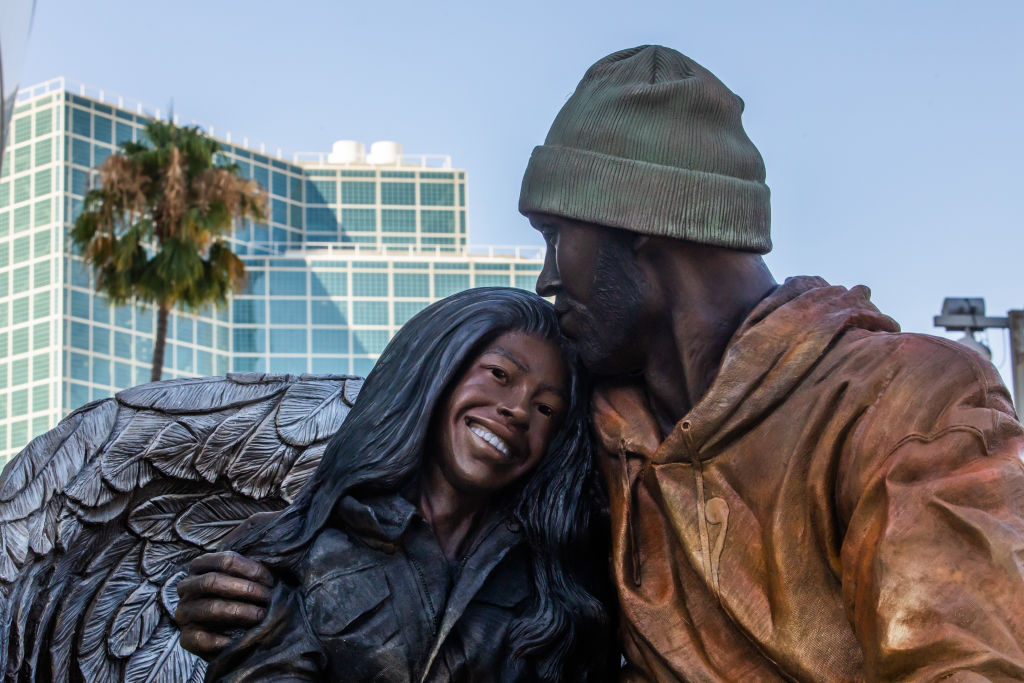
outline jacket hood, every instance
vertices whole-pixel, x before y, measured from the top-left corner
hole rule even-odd
[[[870,292],[866,286],[845,287],[831,286],[821,278],[804,276],[788,279],[755,307],[730,340],[711,387],[659,446],[655,423],[638,389],[613,388],[595,398],[595,416],[601,438],[607,448],[617,443],[634,452],[642,453],[656,463],[677,461],[681,452],[695,452],[699,459],[710,458],[717,450],[716,445],[729,441],[733,434],[744,430],[773,410],[814,367],[836,340],[851,329],[899,333],[899,326],[870,302]],[[681,439],[689,441],[689,449],[677,448]],[[643,418],[634,417],[640,414],[638,402],[644,406]],[[629,423],[620,416],[629,413]]]

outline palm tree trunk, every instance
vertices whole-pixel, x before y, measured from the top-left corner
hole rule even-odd
[[[151,381],[159,381],[162,376],[162,371],[164,363],[164,359],[169,311],[169,307],[164,304],[160,304],[158,308],[157,323],[153,349]]]

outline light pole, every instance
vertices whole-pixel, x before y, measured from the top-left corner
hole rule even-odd
[[[934,325],[950,331],[965,331],[965,337],[958,341],[979,351],[988,349],[974,339],[974,333],[989,328],[1009,329],[1011,372],[1013,384],[1013,399],[1018,418],[1024,421],[1024,310],[1010,310],[1006,317],[990,317],[985,315],[985,303],[983,298],[958,297],[944,299],[941,314],[933,318]]]

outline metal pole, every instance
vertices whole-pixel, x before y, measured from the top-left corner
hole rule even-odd
[[[1010,310],[1008,314],[1009,322],[1011,373],[1013,380],[1014,403],[1019,419],[1024,423],[1024,310]]]

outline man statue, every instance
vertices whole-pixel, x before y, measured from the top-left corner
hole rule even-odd
[[[760,255],[770,250],[769,196],[762,159],[741,126],[742,101],[706,69],[672,49],[646,45],[614,53],[592,66],[554,121],[544,145],[534,149],[523,183],[520,208],[549,244],[537,291],[554,299],[562,328],[600,382],[594,397],[594,423],[610,502],[613,574],[618,593],[625,680],[1024,680],[1024,434],[994,368],[975,353],[944,339],[904,333],[870,303],[866,287],[832,287],[819,278],[797,277],[777,286]],[[219,592],[217,578],[207,578],[203,594],[230,615],[250,588],[243,577],[257,571],[236,556],[206,563],[239,582]],[[200,641],[210,633],[186,626],[184,638]]]

